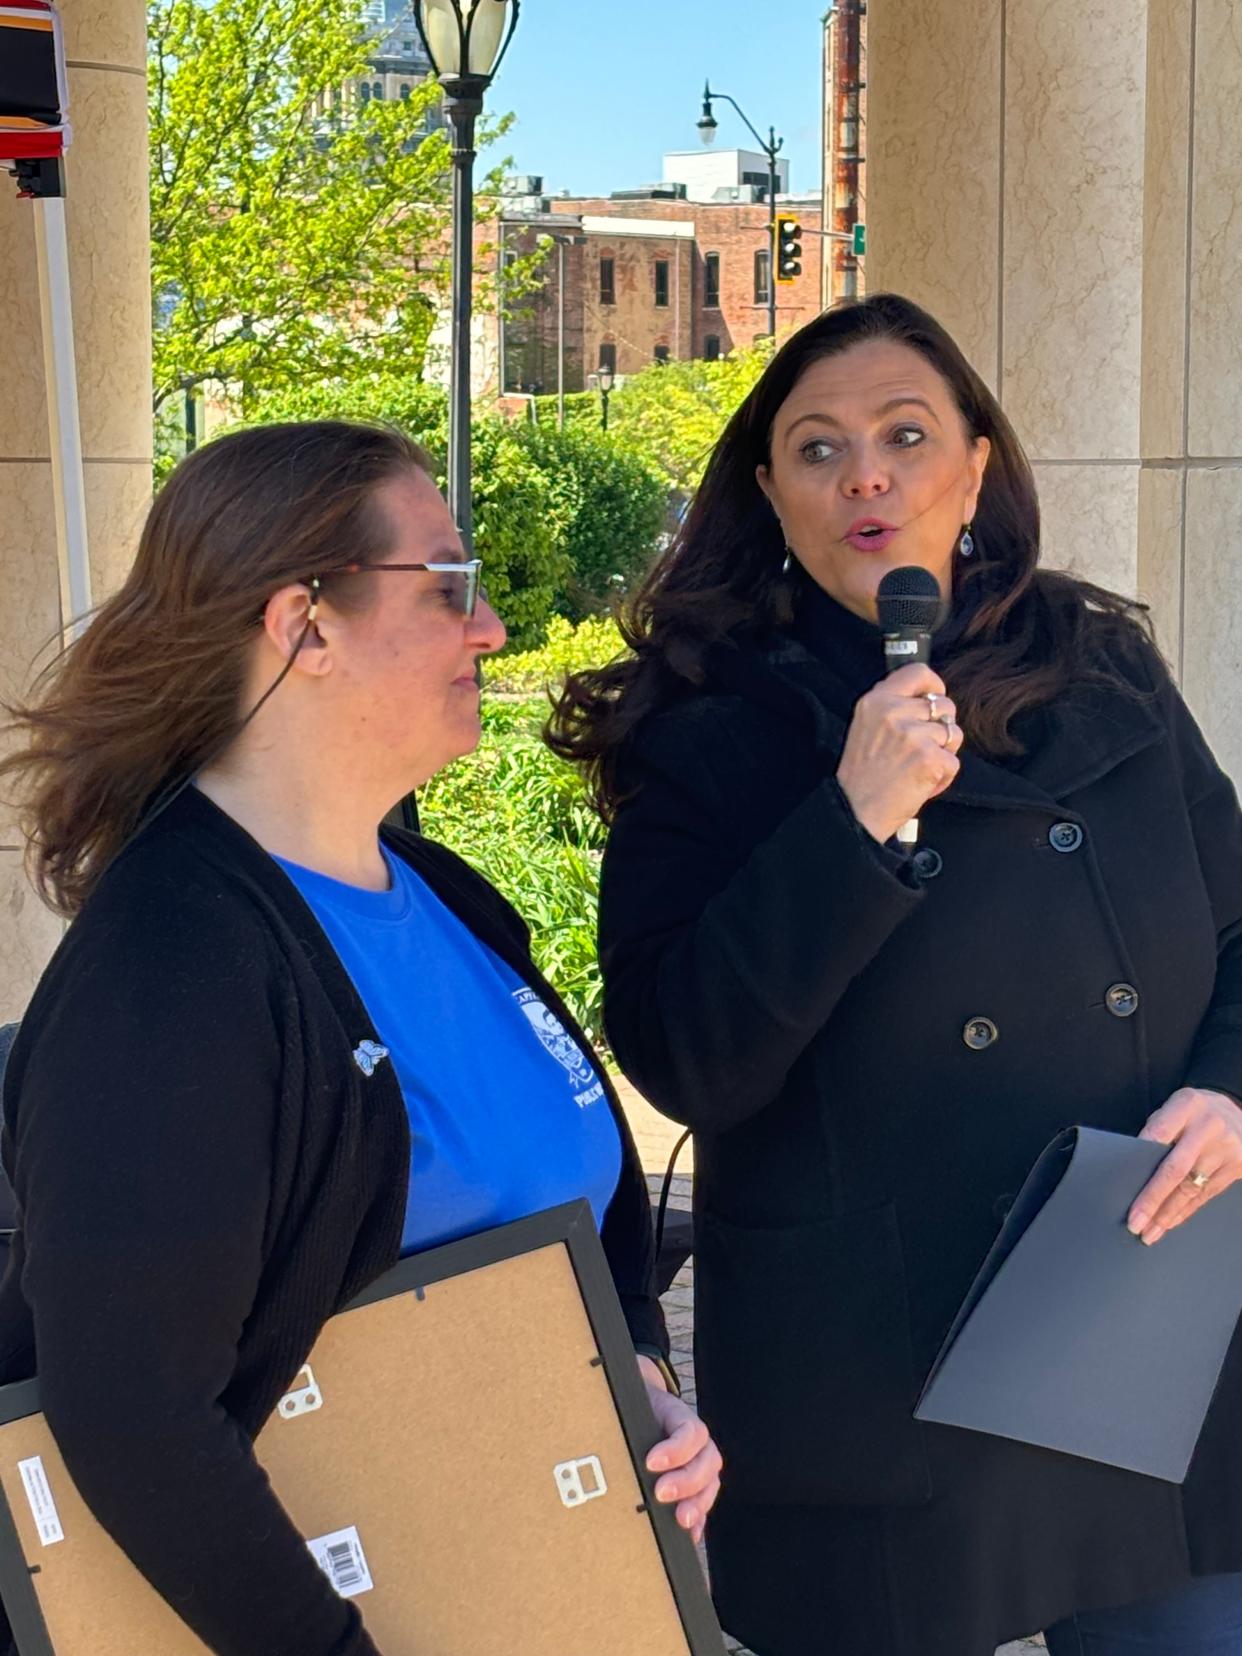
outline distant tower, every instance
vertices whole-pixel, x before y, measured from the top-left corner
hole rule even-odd
[[[361,15],[372,44],[367,73],[346,83],[339,93],[323,97],[317,113],[324,116],[340,98],[346,108],[372,100],[407,99],[434,71],[422,44],[409,0],[364,0]],[[430,132],[446,124],[438,104],[427,115],[425,131]]]

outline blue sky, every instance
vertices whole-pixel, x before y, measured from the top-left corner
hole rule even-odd
[[[819,187],[821,43],[824,0],[782,0],[768,7],[745,0],[523,0],[516,32],[488,99],[489,109],[515,112],[518,121],[502,144],[518,172],[542,174],[549,193],[598,194],[659,180],[663,151],[696,147],[704,79],[734,96],[761,133],[774,123],[791,164],[791,187],[799,192]],[[727,104],[717,106],[718,148],[752,145],[751,138]]]

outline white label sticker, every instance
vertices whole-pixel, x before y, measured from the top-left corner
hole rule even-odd
[[[41,1457],[36,1456],[19,1462],[18,1466],[32,1514],[42,1543],[46,1546],[65,1540],[55,1502],[50,1489]]]
[[[351,1526],[308,1541],[308,1548],[339,1595],[344,1598],[350,1598],[373,1589],[374,1585],[356,1527]]]

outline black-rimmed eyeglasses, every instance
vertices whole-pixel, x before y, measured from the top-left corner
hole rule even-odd
[[[471,619],[475,614],[481,589],[482,559],[476,558],[462,561],[393,563],[383,562],[351,563],[312,579],[310,584],[317,605],[321,581],[332,575],[348,575],[366,572],[425,572],[456,577],[460,580],[459,601],[454,604],[465,619]]]

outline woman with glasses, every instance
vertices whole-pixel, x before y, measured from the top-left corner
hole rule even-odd
[[[386,428],[330,422],[236,432],[188,457],[155,500],[130,577],[12,719],[17,746],[0,771],[20,795],[33,875],[44,898],[73,923],[34,993],[5,1076],[5,1158],[21,1208],[10,1269],[0,1290],[0,1382],[38,1374],[45,1413],[73,1479],[100,1522],[210,1649],[224,1656],[361,1656],[375,1649],[352,1602],[338,1598],[271,1489],[250,1447],[328,1318],[399,1257],[578,1197],[589,1197],[665,1441],[652,1452],[658,1495],[697,1538],[715,1494],[720,1458],[693,1412],[671,1393],[644,1179],[614,1093],[565,1007],[532,964],[525,925],[483,878],[437,844],[382,824],[396,802],[479,741],[478,660],[505,642],[419,448]]]

